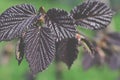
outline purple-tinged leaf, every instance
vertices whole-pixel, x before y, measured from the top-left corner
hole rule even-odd
[[[25,41],[24,39],[25,47],[25,56],[29,64],[31,70],[34,75],[46,69],[50,63],[51,63],[55,56],[55,39],[53,35],[53,32],[48,28],[47,27],[45,24],[43,27],[37,26],[33,26],[33,28],[29,29],[25,36]]]
[[[120,33],[116,33],[118,32],[114,33],[108,33],[107,36],[109,37],[105,38],[108,40],[106,41],[112,44],[114,44],[120,46]]]
[[[65,63],[67,64],[68,68],[70,68],[74,61],[77,57],[78,53],[78,43],[77,39],[73,38],[69,39],[66,39],[56,43],[58,44],[56,45],[57,49],[57,55],[59,59],[60,57],[60,61],[61,60]]]
[[[56,41],[59,41],[63,39],[70,38],[74,37],[75,35],[76,30],[75,27],[75,21],[73,19],[66,11],[58,9],[53,8],[53,9],[48,10],[47,14],[46,15],[46,22],[47,26],[51,28],[54,33],[56,37]]]
[[[76,24],[82,26],[84,28],[86,28],[94,30],[98,30],[103,29],[109,25],[110,24],[113,13],[113,11],[104,3],[97,1],[87,1],[83,3],[82,4],[75,7],[71,12],[71,17],[72,15],[75,20],[76,20]]]
[[[0,41],[6,40],[10,40],[17,37],[21,37],[22,33],[31,25],[32,25],[35,20],[36,16],[36,12],[35,8],[31,5],[27,4],[20,4],[22,5],[17,5],[12,7],[8,9],[0,15]]]

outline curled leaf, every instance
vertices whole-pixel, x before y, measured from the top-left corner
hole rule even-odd
[[[95,47],[93,45],[87,38],[82,35],[78,33],[77,32],[76,37],[77,39],[79,44],[83,44],[82,45],[86,51],[88,51],[89,54],[91,54],[91,56],[95,56],[94,55],[96,51]]]
[[[21,38],[18,42],[16,48],[16,53],[15,51],[16,55],[16,58],[18,61],[19,66],[22,60],[23,60],[24,54],[24,47],[25,45],[23,39]]]

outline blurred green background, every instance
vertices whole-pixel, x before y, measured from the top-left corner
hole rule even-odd
[[[15,41],[10,41],[12,42],[0,42],[0,80],[27,80],[25,74],[26,76],[27,71],[29,71],[29,67],[28,64],[25,59],[23,61],[21,65],[19,67],[17,61],[15,57]],[[62,76],[61,74],[62,80],[117,80],[117,78],[120,74],[119,74],[120,72],[118,71],[113,71],[106,66],[107,65],[98,68],[94,67],[86,71],[81,67],[82,53],[80,53],[77,59],[72,66],[70,70],[68,70],[66,65],[64,63],[60,62],[59,64],[61,68],[62,72]],[[51,8],[58,8],[65,9],[63,10],[69,11],[75,6],[81,3],[82,0],[0,0],[0,14],[8,8],[12,6],[17,4],[28,3],[34,5],[38,10],[40,6],[44,6],[46,11]],[[46,70],[38,74],[36,80],[59,80],[56,75],[56,71],[58,64],[57,65],[54,61]],[[112,26],[113,30],[119,32],[120,30],[120,1],[118,0],[110,0],[112,3],[112,7],[116,12],[115,16],[113,18],[111,28]],[[85,33],[85,34],[91,38],[91,36],[90,35],[95,32],[87,30],[86,30],[79,28],[81,32]],[[10,47],[11,47],[9,56],[3,55],[4,51],[4,49]],[[90,32],[91,34],[89,34]]]

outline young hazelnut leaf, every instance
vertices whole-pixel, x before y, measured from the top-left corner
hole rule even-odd
[[[56,43],[58,44],[56,45],[57,49],[56,53],[58,57],[59,59],[60,57],[60,60],[67,64],[68,68],[70,69],[70,68],[74,61],[77,57],[78,53],[78,43],[77,39],[73,38],[69,39],[66,39]]]
[[[34,75],[46,69],[50,63],[51,63],[55,56],[55,39],[53,35],[53,33],[50,29],[45,26],[47,25],[42,26],[44,27],[36,26],[34,24],[33,28],[29,29],[25,36],[25,41],[24,39],[25,47],[25,56],[29,64],[32,74],[34,74]]]
[[[76,22],[76,25],[80,25],[81,27],[90,29],[94,30],[98,30],[106,28],[106,25],[107,27],[110,23],[112,18],[113,12],[106,4],[98,1],[87,1],[83,3],[82,4],[75,7],[71,12],[71,17],[72,15],[75,20],[76,20],[75,24]]]
[[[22,5],[17,5],[10,8],[9,8],[0,15],[0,41],[6,40],[10,40],[17,37],[21,37],[21,36],[25,29],[27,29],[32,23],[33,25],[33,21],[35,21],[36,12],[35,8],[31,5],[27,4],[20,4]]]
[[[73,19],[66,11],[58,9],[53,8],[53,9],[48,10],[47,14],[46,15],[46,24],[49,25],[47,26],[51,28],[54,33],[56,37],[56,41],[59,41],[66,38],[70,38],[75,36],[76,29],[75,28],[75,22],[74,24],[75,21]]]

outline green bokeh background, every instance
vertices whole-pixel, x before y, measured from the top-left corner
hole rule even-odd
[[[106,65],[102,67],[96,68],[97,67],[92,67],[92,68],[86,71],[81,67],[81,63],[82,57],[81,58],[82,53],[80,53],[77,59],[72,66],[70,70],[68,70],[66,65],[64,63],[60,63],[60,64],[62,68],[62,75],[63,79],[61,80],[117,80],[117,78],[119,75],[119,71],[113,71],[106,66]],[[69,12],[73,7],[81,3],[82,0],[0,0],[0,14],[8,8],[12,6],[17,4],[28,3],[34,5],[38,10],[40,6],[44,6],[46,11],[51,8],[60,8],[65,10]],[[25,59],[23,61],[21,65],[19,67],[17,61],[15,57],[14,52],[8,64],[4,65],[0,65],[0,80],[25,80],[24,74],[29,70],[28,64],[27,63]],[[56,65],[54,61],[46,70],[42,72],[37,75],[37,80],[59,80],[56,77],[56,73],[55,68],[56,70]],[[114,26],[111,27],[113,27],[115,31],[119,32],[120,30],[120,12],[117,12],[115,16],[113,18],[112,23],[114,23]],[[91,38],[92,38],[91,35],[93,32],[93,31],[86,30],[79,28],[81,32],[85,33],[85,34]],[[3,46],[4,46],[9,43],[7,42],[0,42],[0,50],[2,50]],[[114,0],[113,1],[114,3]]]

